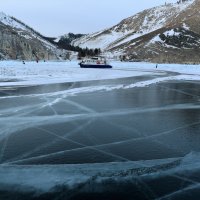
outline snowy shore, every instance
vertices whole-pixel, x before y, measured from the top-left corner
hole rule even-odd
[[[34,85],[47,84],[69,82],[110,79],[122,78],[139,76],[143,75],[162,74],[166,71],[177,72],[181,74],[173,77],[169,77],[169,80],[200,80],[200,65],[189,65],[167,64],[159,64],[157,69],[156,64],[148,63],[141,63],[112,61],[111,64],[114,67],[111,69],[83,69],[78,66],[78,61],[56,62],[27,62],[24,64],[18,61],[0,61],[0,86],[15,86]],[[167,81],[164,78],[163,81]]]

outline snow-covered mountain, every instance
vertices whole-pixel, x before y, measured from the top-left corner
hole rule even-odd
[[[125,55],[128,59],[146,60],[158,62],[200,62],[200,59],[198,55],[193,52],[199,51],[200,43],[200,28],[198,25],[200,22],[200,0],[180,0],[176,3],[172,4],[167,4],[149,9],[123,20],[118,24],[112,27],[96,33],[84,36],[72,42],[73,45],[91,48],[100,48],[105,51],[110,52],[114,55]]]
[[[61,54],[61,53],[56,46],[49,42],[46,38],[36,31],[27,25],[15,18],[7,15],[2,12],[0,14],[0,59],[22,59],[26,60],[45,59],[58,59],[58,55]]]

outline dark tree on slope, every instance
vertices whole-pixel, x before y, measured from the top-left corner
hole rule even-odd
[[[80,59],[84,57],[87,57],[96,56],[100,55],[101,51],[101,49],[97,49],[96,47],[96,49],[92,49],[84,48],[85,49],[80,48],[80,50],[78,52],[78,59]]]
[[[177,48],[185,48],[189,49],[194,48],[199,48],[200,35],[196,33],[189,30],[187,30],[183,28],[175,28],[177,29],[173,29],[174,33],[173,35],[168,35],[170,34],[164,35],[166,34],[160,34],[159,36],[162,41],[166,44]]]
[[[71,44],[72,41],[77,39],[85,35],[83,34],[77,34],[69,33],[65,36],[62,36],[59,41],[58,44],[60,45],[64,45],[62,46],[66,45],[66,46]]]
[[[178,4],[183,3],[188,1],[190,0],[178,0],[177,2]]]
[[[101,50],[96,48],[97,49],[81,48],[80,47],[71,45],[71,42],[74,40],[79,38],[83,36],[83,34],[77,34],[69,33],[65,36],[62,36],[57,44],[60,48],[62,48],[66,50],[78,52],[78,56],[79,58],[87,56],[95,56],[100,54],[101,52]]]

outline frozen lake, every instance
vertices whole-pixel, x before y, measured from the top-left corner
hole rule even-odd
[[[168,77],[176,76],[176,73],[166,72],[157,72],[150,74],[145,74],[134,77],[112,79],[49,84],[40,85],[0,86],[0,186],[0,196],[12,199],[12,195],[19,195],[19,199],[33,198],[32,195],[39,191],[38,195],[45,195],[39,190],[51,191],[53,200],[57,192],[54,186],[74,185],[69,189],[64,188],[65,194],[76,192],[68,199],[94,199],[102,199],[106,183],[111,188],[104,193],[111,199],[120,199],[126,194],[126,199],[168,199],[183,199],[181,195],[186,195],[189,187],[189,191],[199,186],[196,176],[199,172],[199,163],[195,162],[195,169],[190,170],[187,174],[183,173],[185,160],[190,164],[188,157],[199,158],[200,146],[200,104],[199,81],[191,80],[168,80]],[[96,189],[78,189],[74,186],[80,183],[88,183],[88,179],[81,178],[85,176],[98,178],[90,180]],[[36,174],[40,179],[41,185],[37,186],[37,181],[30,182]],[[151,80],[166,79],[166,81],[147,85]],[[52,185],[48,186],[47,178],[54,175]],[[120,182],[123,189],[116,194],[112,191],[117,189]],[[72,176],[70,180],[66,181],[63,174]],[[106,182],[102,184],[98,177],[103,178]],[[198,195],[194,190],[193,199]],[[58,171],[63,172],[61,176]],[[75,180],[73,184],[69,181]],[[45,198],[49,197],[49,192]]]
[[[51,93],[44,95],[45,86],[40,86],[21,88],[9,88],[1,93],[5,98],[0,99],[1,117],[1,140],[0,145],[5,147],[1,156],[1,163],[13,162],[20,164],[63,164],[86,163],[92,163],[135,160],[146,160],[167,158],[183,156],[192,151],[200,151],[200,137],[198,133],[200,129],[199,92],[199,83],[191,82],[171,82],[167,83],[162,83],[142,88],[118,89],[110,91],[102,91],[79,94],[68,96],[58,94],[54,95]],[[66,89],[73,86],[73,84],[59,84],[46,87],[51,91],[55,87],[58,93],[58,89]],[[131,78],[119,80],[120,84],[129,84]],[[15,93],[17,90],[17,96],[4,96],[5,93]],[[31,93],[41,91],[41,93],[30,96],[22,93]],[[76,83],[76,85],[81,87],[82,83]]]

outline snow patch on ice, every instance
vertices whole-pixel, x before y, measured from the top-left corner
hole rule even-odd
[[[0,165],[0,185],[1,189],[12,190],[16,189],[20,191],[36,190],[37,192],[42,193],[50,191],[54,188],[60,186],[65,186],[72,189],[79,184],[83,184],[91,181],[95,184],[100,183],[106,180],[114,180],[117,182],[132,180],[137,180],[141,178],[143,182],[147,178],[153,179],[165,177],[174,177],[185,180],[184,179],[184,176],[178,175],[182,173],[186,175],[193,170],[200,170],[200,152],[192,152],[184,157],[160,159],[161,160],[132,161],[111,163],[95,164],[84,164],[54,165],[19,166],[13,165]],[[185,179],[196,182],[189,178],[185,178]]]
[[[68,186],[70,189],[81,183],[84,183],[88,181],[93,177],[98,176],[98,182],[106,178],[120,178],[120,173],[124,173],[130,170],[140,170],[141,167],[153,168],[157,165],[162,165],[176,161],[178,158],[172,159],[167,159],[151,161],[146,161],[114,163],[95,164],[59,165],[54,165],[32,166],[17,166],[1,165],[0,168],[0,187],[6,186],[6,187],[10,186],[14,186],[21,190],[27,190],[27,188],[34,188],[40,192],[46,192],[52,189],[56,186],[63,185]]]
[[[158,69],[155,68],[156,64],[150,63],[128,62],[124,62],[112,61],[111,64],[114,67],[111,69],[86,69],[80,68],[77,61],[67,62],[42,62],[38,63],[34,62],[26,62],[25,66],[22,62],[21,62],[13,61],[0,61],[0,86],[12,86],[35,85],[56,83],[75,82],[79,81],[100,80],[122,78],[128,77],[132,77],[144,75],[164,75],[164,71],[171,71],[181,73],[183,74],[180,76],[166,77],[158,79],[151,80],[155,82],[169,80],[200,80],[200,66],[198,65],[158,64]],[[147,86],[149,83],[145,83]]]
[[[117,70],[109,69],[84,69],[79,67],[78,61],[66,62],[42,62],[38,63],[34,62],[26,62],[25,66],[22,62],[21,62],[11,61],[0,61],[0,86],[29,85],[35,85],[55,83],[71,82],[82,81],[94,80],[113,79],[118,78],[131,77],[143,75],[148,75],[152,74],[152,72],[128,71],[121,69]],[[16,79],[18,81],[11,81]]]

